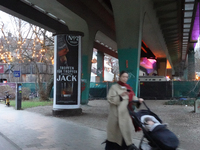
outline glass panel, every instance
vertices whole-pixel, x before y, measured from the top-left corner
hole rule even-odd
[[[185,4],[185,10],[193,10],[194,6],[194,4]]]
[[[193,12],[192,11],[190,12],[184,12],[184,17],[192,17]]]
[[[196,0],[185,0],[185,2],[194,2]]]
[[[186,35],[187,36],[190,34],[188,33],[183,33],[184,37]]]
[[[183,39],[188,39],[190,37],[183,37]]]
[[[184,23],[191,23],[191,20],[193,19],[189,18],[184,18]]]
[[[189,32],[191,30],[189,29],[183,29],[183,32]]]
[[[186,28],[190,28],[190,24],[184,24],[183,27]]]

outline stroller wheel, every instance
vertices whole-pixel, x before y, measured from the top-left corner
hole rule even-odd
[[[133,144],[131,145],[126,149],[129,150],[140,150]]]

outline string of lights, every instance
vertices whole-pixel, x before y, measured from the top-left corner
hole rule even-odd
[[[6,35],[6,30],[4,29],[4,25],[2,22],[1,30],[0,49],[0,62],[3,63],[12,63],[17,62],[17,61],[21,63],[34,61],[37,62],[46,62],[54,64],[54,60],[53,53],[52,54],[53,48],[52,47],[50,48],[49,43],[51,43],[50,45],[53,46],[53,42],[48,42],[50,41],[48,35],[49,33],[43,29],[39,27],[30,24],[30,28],[28,31],[24,30],[24,34],[22,33],[23,29],[20,29],[22,20],[17,19],[20,20],[20,24],[15,23],[16,27],[18,25],[17,29],[14,34],[13,34],[9,32],[8,31]],[[14,36],[14,35],[18,35],[19,36]],[[49,44],[47,46],[46,42],[47,43]],[[46,33],[48,33],[47,34],[43,34]]]

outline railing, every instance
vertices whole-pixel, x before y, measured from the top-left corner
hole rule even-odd
[[[200,90],[200,82],[198,81],[171,81],[151,82],[145,81],[139,83],[138,97],[141,97],[145,99],[155,99],[159,100],[170,99],[191,98],[197,98]],[[110,88],[113,84],[116,84],[113,82],[102,82],[98,83],[94,82],[91,82],[90,85],[90,92],[89,90],[90,99],[106,99],[107,94]],[[4,92],[9,89],[13,95],[15,95],[16,87],[16,83],[0,83],[0,87],[1,91],[0,94],[0,98],[4,96]],[[30,89],[30,93],[34,93],[37,92],[37,85],[34,83],[22,83],[22,87]],[[52,99],[53,95],[53,87],[50,96]],[[46,86],[45,82],[44,84],[43,82],[44,86]],[[1,86],[5,86],[1,88]]]

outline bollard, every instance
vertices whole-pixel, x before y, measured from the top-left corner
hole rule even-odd
[[[200,99],[197,99],[195,102],[195,106],[194,104],[195,108],[195,113],[200,113]]]
[[[21,110],[21,106],[22,96],[22,84],[21,83],[17,83],[16,86],[16,96],[15,101],[16,105],[15,103],[15,109],[17,110]]]

